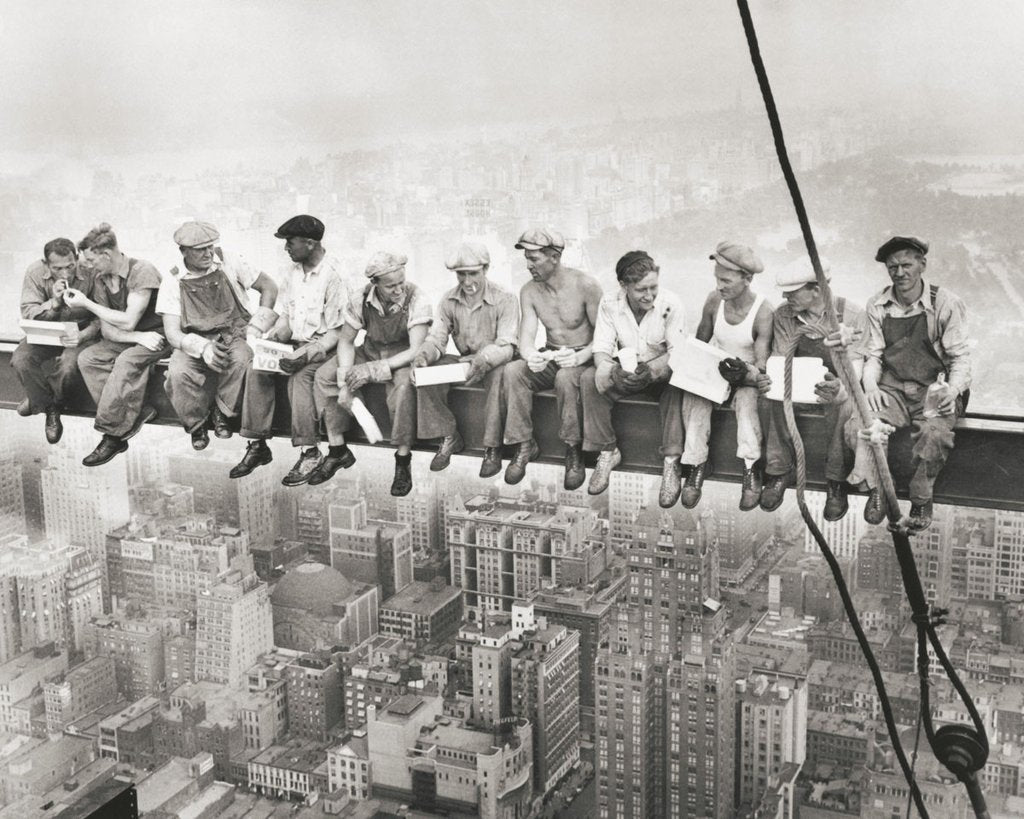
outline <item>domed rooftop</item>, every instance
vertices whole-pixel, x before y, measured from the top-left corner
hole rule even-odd
[[[319,562],[304,562],[288,572],[278,581],[270,596],[273,605],[304,610],[314,615],[325,616],[332,614],[332,606],[351,595],[355,587],[345,576],[335,569]]]

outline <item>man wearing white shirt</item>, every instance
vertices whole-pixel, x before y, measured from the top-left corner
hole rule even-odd
[[[616,274],[620,287],[617,293],[604,295],[599,304],[593,339],[594,368],[586,370],[581,379],[584,425],[583,450],[600,452],[588,489],[589,494],[600,494],[607,489],[611,472],[621,459],[611,418],[613,404],[625,397],[643,392],[653,385],[666,382],[670,376],[669,357],[673,345],[681,339],[684,318],[680,300],[672,293],[659,289],[659,267],[645,251],[634,250],[627,253],[616,263]],[[662,453],[665,459],[661,495],[671,497],[664,506],[673,505],[680,494],[680,459],[683,434],[680,411],[668,412],[666,391],[661,400],[663,440]]]

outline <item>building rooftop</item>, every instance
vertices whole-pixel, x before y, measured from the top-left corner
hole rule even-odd
[[[27,651],[20,654],[0,665],[0,685],[7,685],[25,674],[48,665],[52,665],[63,656],[65,667],[67,662],[66,656],[54,648],[48,651],[44,649]]]
[[[336,569],[318,562],[308,561],[288,571],[275,585],[270,595],[271,603],[275,606],[300,609],[321,617],[332,616],[334,612],[334,606],[348,599],[356,590],[355,585]]]
[[[249,761],[253,764],[258,764],[305,773],[309,773],[315,770],[327,760],[327,750],[326,745],[308,741],[292,740],[283,745],[272,745],[255,756]]]
[[[825,712],[811,709],[807,713],[807,731],[829,734],[860,739],[865,737],[872,728],[865,718],[846,714]]]
[[[40,779],[53,776],[53,772],[62,769],[66,764],[79,755],[87,752],[86,765],[93,760],[95,753],[92,740],[87,738],[69,736],[65,734],[56,741],[47,741],[20,752],[16,756],[6,759],[6,765],[10,774],[22,782],[31,783]],[[75,769],[86,767],[82,765]]]
[[[501,740],[496,738],[492,731],[483,729],[475,730],[458,725],[445,717],[441,721],[435,722],[432,726],[423,729],[417,740],[417,746],[422,748],[435,745],[441,748],[450,749],[481,755],[489,755],[496,752],[501,744]]]
[[[106,718],[101,721],[101,728],[115,730],[121,728],[136,719],[158,709],[160,705],[160,700],[152,696],[146,696]]]
[[[138,805],[140,816],[154,811],[188,787],[194,778],[189,769],[189,761],[175,757],[155,770],[152,774],[137,783]]]
[[[228,783],[216,781],[204,789],[185,805],[177,809],[177,819],[198,819],[210,815],[209,812],[216,802],[235,790],[234,786]]]
[[[379,608],[426,616],[433,613],[461,595],[461,589],[447,584],[436,590],[429,582],[414,580],[406,587],[382,603]]]

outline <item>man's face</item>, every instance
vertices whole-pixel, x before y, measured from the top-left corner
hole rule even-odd
[[[560,260],[560,254],[550,254],[544,250],[524,250],[527,269],[534,281],[544,283],[553,275],[557,268]]]
[[[301,263],[306,261],[311,256],[316,243],[312,240],[301,237],[288,237],[285,241],[285,249],[291,260],[296,263]]]
[[[787,303],[796,313],[802,313],[807,311],[814,306],[819,294],[817,285],[809,283],[795,290],[785,292],[784,296]]]
[[[716,282],[716,289],[723,300],[729,301],[741,296],[748,290],[751,279],[749,275],[741,272],[728,269],[716,263],[714,274]]]
[[[916,251],[909,249],[903,249],[890,254],[886,260],[886,267],[895,291],[899,295],[911,298],[917,293],[926,264],[924,257]]]
[[[202,272],[208,270],[212,266],[215,255],[213,244],[200,247],[182,247],[181,250],[186,267],[191,270],[198,272]]]
[[[459,284],[464,295],[472,297],[482,291],[486,283],[487,265],[482,268],[471,270],[455,270]]]
[[[46,258],[46,264],[49,270],[55,279],[67,281],[74,274],[76,263],[76,258],[72,255],[63,255],[52,253]]]
[[[386,304],[395,304],[400,302],[404,298],[406,291],[406,276],[404,268],[403,269],[377,277],[374,281],[378,293],[381,300]]]
[[[654,271],[648,271],[642,280],[634,283],[623,283],[622,286],[626,293],[629,304],[632,309],[646,312],[653,308],[655,299],[658,293],[659,281],[659,274]]]
[[[113,269],[113,260],[111,250],[103,249],[105,250],[83,250],[82,257],[86,265],[98,275],[107,275],[111,273]]]

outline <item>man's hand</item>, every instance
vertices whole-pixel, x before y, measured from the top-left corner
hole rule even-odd
[[[876,418],[869,427],[858,431],[858,437],[873,444],[887,444],[890,435],[895,431],[895,427],[884,422]]]
[[[828,335],[824,340],[825,345],[829,347],[835,347],[846,348],[858,342],[863,337],[863,332],[861,329],[852,327],[844,324],[840,324],[840,329]]]
[[[817,383],[814,388],[815,394],[821,404],[832,404],[841,401],[845,396],[845,391],[841,382],[833,373],[826,373],[823,380]]]
[[[477,383],[485,377],[491,368],[482,353],[478,353],[468,359],[470,366],[464,383],[468,386]]]
[[[754,385],[760,395],[766,395],[771,390],[773,383],[771,378],[765,373],[759,373],[755,379],[755,383]]]
[[[309,354],[308,347],[304,346],[297,349],[290,355],[284,355],[279,360],[279,366],[283,372],[290,375],[295,373],[305,367],[308,360]]]
[[[737,358],[726,358],[719,363],[719,371],[722,377],[731,385],[741,385],[746,381],[748,372],[748,367],[747,363]]]
[[[67,334],[62,334],[59,338],[61,345],[66,348],[71,347],[77,347],[80,341],[80,339],[78,335],[71,336]]]
[[[90,300],[78,289],[67,287],[61,294],[65,304],[69,307],[87,308]]]
[[[944,416],[953,415],[956,410],[956,404],[957,394],[951,390],[947,390],[944,395],[940,400],[936,408],[939,416]]]
[[[603,394],[605,393],[614,385],[613,374],[618,365],[610,360],[604,360],[596,367],[595,374],[595,384],[598,391]]]
[[[412,367],[415,369],[429,366],[429,355],[425,350],[421,350],[415,357],[412,363]]]
[[[135,342],[151,351],[156,352],[163,348],[165,340],[163,336],[159,333],[150,331],[140,332]]]
[[[638,391],[644,389],[652,383],[653,379],[653,374],[650,368],[646,362],[639,362],[635,372],[627,375],[626,379],[631,388]]]
[[[559,368],[567,368],[585,366],[590,360],[592,356],[592,352],[588,347],[581,350],[574,350],[566,348],[555,351],[553,359]]]
[[[247,325],[246,332],[247,341],[258,339],[263,339],[265,335],[258,327],[251,325]]]
[[[350,368],[345,377],[345,383],[348,389],[354,392],[358,390],[370,382],[370,371],[366,364],[355,364]]]
[[[625,371],[618,363],[614,363],[608,377],[614,387],[622,392],[631,392],[633,375]]]
[[[537,373],[541,372],[547,367],[549,362],[548,358],[537,351],[533,351],[525,357],[525,360],[529,369],[533,372]]]
[[[878,413],[882,411],[889,403],[889,399],[888,395],[876,386],[864,386],[865,397],[869,407],[873,412]]]
[[[352,392],[347,385],[339,385],[337,402],[340,406],[348,410],[351,409],[353,398]]]
[[[55,279],[53,286],[53,297],[57,297],[61,295],[68,287],[66,279]]]
[[[204,362],[213,370],[219,373],[224,371],[227,367],[229,363],[229,359],[227,349],[218,342],[210,341],[203,349],[201,357]]]

